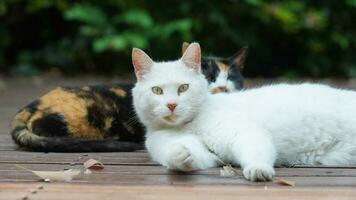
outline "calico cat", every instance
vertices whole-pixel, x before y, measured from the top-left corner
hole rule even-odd
[[[232,56],[228,58],[224,58],[213,56],[206,56],[201,59],[202,72],[205,76],[210,84],[209,85],[209,89],[212,94],[223,92],[233,92],[239,90],[243,88],[243,77],[241,72],[243,71],[244,67],[245,60],[247,56],[248,47],[243,47],[237,52]],[[189,45],[189,43],[185,42],[182,45],[182,56]]]
[[[321,84],[283,84],[271,85],[255,89],[212,95],[207,90],[208,83],[201,72],[200,57],[200,48],[198,43],[192,43],[180,60],[166,62],[155,62],[141,50],[133,48],[132,57],[138,82],[132,90],[134,106],[140,120],[146,126],[146,146],[151,156],[154,160],[171,169],[186,171],[203,169],[219,166],[221,161],[242,166],[244,178],[253,181],[269,181],[275,175],[274,166],[299,164],[310,165],[320,164],[325,165],[356,165],[356,92],[348,90],[336,89]]]
[[[132,107],[132,98],[131,91],[133,84],[111,84],[109,85],[99,85],[79,87],[59,87],[49,92],[20,110],[15,117],[12,123],[12,130],[11,135],[16,144],[26,149],[34,151],[55,152],[99,152],[132,151],[144,148],[142,144],[144,140],[144,130],[142,125],[138,121]],[[246,55],[247,49],[243,48],[230,59],[204,58],[203,70],[209,80],[212,93],[223,92],[230,92],[241,89],[242,85],[243,79],[239,71],[243,66]],[[185,45],[181,51],[185,51]]]

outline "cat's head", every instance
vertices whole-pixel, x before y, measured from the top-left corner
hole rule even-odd
[[[142,50],[134,48],[132,52],[132,59],[137,81],[133,90],[133,99],[136,112],[143,123],[147,126],[153,126],[157,127],[168,126],[177,126],[188,122],[192,120],[198,112],[205,99],[208,94],[208,83],[201,71],[201,51],[198,43],[191,43],[184,54],[179,60],[166,62],[155,62],[145,53]]]
[[[226,58],[216,57],[212,56],[202,57],[202,64],[201,62],[202,71],[209,83],[209,89],[212,94],[223,92],[233,92],[239,90],[243,88],[243,79],[242,72],[244,68],[244,64],[247,56],[248,47],[243,47],[237,52],[233,56]],[[182,53],[184,53],[186,49],[190,44],[186,42],[183,42],[182,47]]]

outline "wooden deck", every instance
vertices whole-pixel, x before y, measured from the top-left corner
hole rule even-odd
[[[298,166],[294,168],[277,168],[277,177],[296,182],[296,187],[284,186],[272,182],[264,183],[254,183],[244,180],[239,170],[239,177],[229,178],[219,177],[219,169],[210,169],[189,174],[179,173],[169,171],[150,160],[146,152],[118,153],[38,153],[18,151],[12,142],[9,133],[9,122],[17,110],[26,103],[57,85],[66,85],[81,84],[91,82],[107,82],[107,80],[99,80],[85,79],[80,81],[68,80],[61,80],[57,81],[31,79],[27,80],[7,80],[5,87],[0,88],[0,200],[21,199],[96,199],[217,199],[325,199],[356,199],[356,167],[328,166],[309,167],[305,166]],[[58,183],[52,182],[48,183],[40,182],[38,178],[29,172],[19,169],[14,164],[18,164],[34,170],[62,170],[70,168],[82,168],[83,162],[90,158],[102,161],[106,167],[102,170],[89,175],[83,175],[68,183]],[[42,185],[43,189],[36,189]],[[348,83],[351,88],[353,83]]]

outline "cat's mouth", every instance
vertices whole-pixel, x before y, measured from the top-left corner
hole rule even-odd
[[[175,123],[177,119],[177,116],[173,114],[163,117],[164,120],[170,123]]]

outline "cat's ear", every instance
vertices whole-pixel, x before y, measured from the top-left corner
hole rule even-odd
[[[182,45],[182,56],[184,54],[189,45],[189,43],[187,42],[183,42]]]
[[[248,47],[246,46],[242,48],[229,59],[230,61],[230,65],[231,65],[235,64],[239,69],[241,72],[244,68],[244,65],[246,58],[248,54]]]
[[[195,69],[198,72],[202,71],[201,70],[201,51],[199,43],[191,43],[187,48],[182,57],[181,60],[187,67]]]
[[[154,63],[150,57],[142,50],[137,48],[133,48],[132,53],[132,63],[134,67],[136,76],[138,80],[142,80],[143,75],[148,72]]]

